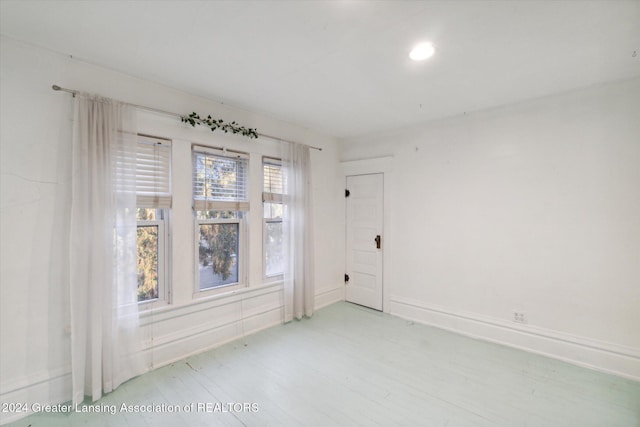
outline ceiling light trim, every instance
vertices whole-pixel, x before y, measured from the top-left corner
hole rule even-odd
[[[423,42],[414,46],[409,55],[410,59],[417,61],[422,61],[427,59],[431,57],[435,54],[435,47],[433,43],[429,42]]]

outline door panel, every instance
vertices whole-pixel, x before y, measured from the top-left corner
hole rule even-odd
[[[347,257],[347,273],[350,279],[347,284],[345,300],[382,311],[383,292],[382,281],[382,262],[384,239],[382,235],[383,215],[383,174],[378,174],[347,176],[347,188],[350,193],[346,201],[346,213],[347,235],[346,247]],[[377,249],[376,236],[382,236],[381,248]]]

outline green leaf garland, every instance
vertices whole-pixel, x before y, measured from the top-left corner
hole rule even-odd
[[[258,138],[258,133],[256,128],[247,128],[238,124],[234,121],[230,123],[226,123],[221,119],[218,120],[214,119],[209,115],[205,118],[201,118],[197,113],[193,112],[187,116],[181,116],[181,122],[188,123],[193,127],[197,125],[201,125],[209,127],[212,132],[219,129],[227,133],[240,134],[249,138]]]

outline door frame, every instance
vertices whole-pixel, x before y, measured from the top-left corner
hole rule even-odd
[[[384,255],[386,244],[384,225],[384,174],[380,173],[370,174],[347,175],[345,184],[348,190],[345,194],[346,198],[345,241],[346,265],[345,273],[351,276],[345,287],[345,300],[357,304],[377,310],[383,311],[384,305]],[[358,272],[364,280],[364,276],[375,277],[374,290],[357,280]],[[365,221],[356,219],[356,212],[367,215],[374,214]],[[374,267],[366,261],[372,254],[375,259]],[[366,257],[357,262],[356,250]],[[362,235],[358,239],[356,230],[366,231],[366,237]],[[376,249],[376,236],[382,240]],[[374,206],[370,206],[373,201]]]
[[[383,296],[382,311],[388,314],[390,306],[389,302],[393,289],[391,280],[392,274],[392,243],[393,241],[392,230],[390,226],[392,196],[391,191],[393,187],[393,156],[369,159],[348,161],[341,162],[343,184],[346,184],[346,176],[376,174],[383,174],[383,228],[384,232],[383,239],[383,257],[382,292]],[[344,230],[344,268],[346,273],[346,197],[343,205],[344,219],[345,223]],[[346,286],[344,289],[343,300],[346,300]]]

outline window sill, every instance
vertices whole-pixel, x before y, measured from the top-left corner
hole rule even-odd
[[[150,311],[158,310],[162,310],[170,305],[168,301],[164,299],[152,301],[142,302],[138,302],[138,309],[140,314],[146,313]]]
[[[282,274],[278,274],[280,275],[268,276],[263,277],[263,282],[264,284],[283,283],[284,281],[284,275]]]

